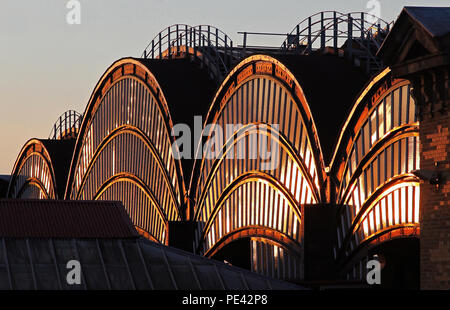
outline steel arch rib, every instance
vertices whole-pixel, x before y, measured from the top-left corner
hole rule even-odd
[[[134,184],[140,188],[147,196],[157,211],[158,214],[165,225],[167,230],[167,225],[168,221],[166,216],[165,216],[164,212],[158,203],[156,198],[149,187],[146,185],[144,181],[138,177],[132,174],[126,173],[119,173],[112,176],[105,181],[100,187],[94,195],[93,200],[98,200],[105,191],[111,186],[116,183],[124,181],[130,182]]]
[[[115,81],[124,77],[132,77],[139,80],[155,98],[159,112],[162,117],[167,132],[170,140],[173,144],[174,140],[170,133],[173,125],[166,99],[163,91],[157,80],[151,71],[147,67],[137,60],[133,58],[122,58],[112,64],[105,72],[99,80],[92,92],[86,108],[83,114],[83,118],[77,138],[70,167],[69,174],[66,185],[65,198],[69,199],[71,194],[73,182],[85,134],[90,123],[96,111],[96,107],[100,104],[102,98]],[[185,192],[183,178],[183,174],[180,161],[174,160],[177,176],[176,176],[178,183],[180,194]],[[123,69],[128,65],[132,65],[135,71],[131,74],[126,74]],[[142,77],[138,74],[136,68],[138,68],[143,72]],[[177,158],[176,154],[172,154],[172,158]],[[117,76],[114,75],[118,72]]]
[[[34,177],[32,177],[27,179],[18,191],[18,197],[21,197],[21,195],[25,190],[27,185],[32,185],[38,188],[42,191],[45,197],[43,198],[46,199],[50,199],[50,196],[44,184],[38,179]]]
[[[344,146],[348,139],[344,140],[346,133],[351,131],[350,125],[352,120],[358,116],[357,109],[366,104],[364,101],[367,97],[371,90],[391,72],[390,68],[387,68],[381,72],[369,81],[365,88],[361,91],[352,107],[350,112],[341,130],[329,167],[333,169],[339,159],[337,158],[339,149]],[[360,128],[357,129],[360,130]]]
[[[301,211],[295,199],[291,194],[289,190],[278,180],[272,176],[266,173],[259,171],[250,171],[241,175],[237,178],[224,189],[215,204],[203,230],[201,236],[199,240],[199,244],[204,242],[206,236],[213,224],[214,220],[223,204],[229,196],[233,193],[235,189],[244,184],[249,182],[256,181],[261,181],[266,183],[273,188],[285,198],[288,202],[290,207],[294,212],[299,221],[301,221]]]
[[[374,242],[379,242],[387,235],[389,235],[389,240],[401,238],[405,238],[420,237],[420,225],[416,223],[408,223],[399,225],[391,226],[379,231],[371,236],[365,239],[352,251],[351,251],[347,257],[342,256],[342,253],[339,252],[336,261],[343,271],[349,263],[356,257],[361,254],[361,252],[365,249],[366,251],[378,244]],[[393,235],[396,231],[398,234]]]
[[[122,125],[115,129],[101,141],[96,150],[83,176],[82,180],[78,189],[76,199],[78,199],[91,170],[101,153],[108,144],[118,136],[124,133],[129,133],[133,134],[146,144],[150,151],[158,166],[161,171],[167,186],[170,190],[170,193],[175,202],[177,201],[176,196],[168,175],[161,158],[158,152],[150,139],[138,128],[133,126],[127,125]]]
[[[273,130],[270,125],[263,123],[251,123],[244,126],[235,133],[229,139],[225,144],[221,152],[222,155],[219,159],[215,160],[209,172],[200,197],[197,202],[197,206],[201,206],[206,196],[207,192],[216,173],[224,159],[230,150],[234,149],[234,145],[251,133],[255,132],[259,134],[263,133],[264,134],[271,138],[279,137],[278,144],[285,150],[288,155],[299,167],[311,190],[314,197],[318,202],[319,198],[319,194],[302,160],[298,157],[293,148],[286,139],[280,132],[276,132],[275,135],[272,135]],[[201,208],[197,208],[194,218],[197,218]],[[261,127],[265,127],[268,131],[265,130],[261,132],[258,131]],[[246,135],[242,135],[243,132]]]
[[[47,165],[49,169],[51,177],[51,185],[53,186],[53,190],[56,196],[57,190],[56,185],[56,181],[53,164],[50,156],[47,150],[42,142],[37,139],[33,138],[28,140],[22,148],[17,158],[15,163],[11,174],[12,176],[11,180],[9,183],[7,191],[7,196],[5,197],[10,197],[11,193],[11,187],[16,179],[19,172],[25,163],[28,158],[33,155],[36,155],[42,158]],[[27,149],[36,144],[40,145],[44,153],[41,153],[33,150],[30,154],[26,154]]]
[[[246,82],[246,78],[239,83],[235,83],[238,74],[245,67],[250,66],[259,61],[267,62],[286,73],[292,81],[292,85],[291,89],[287,88],[287,91],[291,94],[292,98],[299,110],[301,118],[307,132],[307,137],[312,149],[312,153],[316,168],[319,181],[319,188],[325,179],[325,170],[322,150],[318,136],[316,126],[304,92],[296,78],[288,68],[275,58],[265,55],[254,55],[246,58],[233,68],[222,83],[213,99],[204,122],[204,129],[207,124],[214,124],[220,115],[226,103],[222,101],[227,97],[230,98],[233,93],[239,88],[239,86]],[[197,190],[197,186],[195,178],[198,172],[203,171],[204,161],[204,157],[200,160],[195,160],[191,176],[189,190],[189,196],[193,199]],[[282,80],[272,73],[268,74],[260,73],[254,73],[249,76],[264,76],[273,77],[281,85],[285,87]],[[196,148],[196,158],[200,151],[201,143]],[[207,134],[202,129],[202,136],[211,136]]]
[[[403,185],[414,184],[418,186],[420,181],[417,176],[410,173],[406,173],[399,175],[395,176],[390,179],[383,184],[379,186],[363,204],[353,220],[349,228],[346,232],[345,238],[342,242],[342,245],[337,254],[337,257],[343,257],[348,244],[349,244],[351,239],[356,232],[359,227],[360,227],[361,223],[374,205],[386,195],[390,193],[390,191],[395,190],[395,186],[399,186]],[[401,227],[411,225],[407,223],[402,223],[404,224],[393,225]],[[392,226],[390,225],[388,228]]]
[[[343,204],[346,199],[350,193],[352,185],[353,185],[364,170],[377,156],[392,144],[406,137],[419,137],[419,130],[418,126],[414,125],[405,124],[393,129],[385,135],[382,139],[378,140],[359,162],[348,183],[344,189],[341,182],[338,193],[339,204]],[[344,167],[346,168],[348,164],[348,160],[347,163]]]
[[[205,252],[204,256],[211,258],[225,246],[234,240],[234,236],[244,233],[246,237],[261,237],[265,239],[269,240],[277,244],[291,252],[295,253],[297,256],[301,256],[300,249],[300,245],[288,235],[282,232],[269,227],[253,225],[241,227],[223,235],[212,247]],[[251,233],[251,231],[261,229],[270,232],[263,234]]]

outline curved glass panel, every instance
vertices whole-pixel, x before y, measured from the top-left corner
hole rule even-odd
[[[112,85],[104,96],[99,106],[95,112],[83,138],[83,143],[75,172],[75,175],[71,197],[74,198],[78,197],[83,187],[83,180],[92,161],[94,155],[102,141],[114,130],[122,126],[126,125],[137,128],[143,132],[152,143],[156,150],[165,169],[165,173],[169,176],[173,190],[177,198],[177,204],[181,202],[178,181],[176,175],[174,159],[172,153],[169,133],[165,127],[164,120],[158,108],[155,98],[142,83],[135,79],[128,77],[120,80]]]
[[[51,172],[49,167],[43,156],[37,153],[33,153],[22,162],[18,172],[14,175],[14,183],[11,184],[9,196],[15,198],[55,199],[55,192],[53,184]]]

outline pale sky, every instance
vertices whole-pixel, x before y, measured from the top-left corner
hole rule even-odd
[[[81,25],[70,25],[66,22],[67,0],[1,0],[0,8],[0,174],[10,174],[19,151],[29,138],[47,138],[56,119],[66,110],[73,109],[83,113],[94,86],[105,70],[117,59],[128,56],[139,57],[147,45],[158,32],[170,25],[178,23],[191,25],[204,24],[214,25],[229,35],[236,45],[243,42],[237,31],[271,32],[282,33],[290,32],[298,22],[315,13],[326,10],[334,10],[342,12],[369,11],[366,7],[368,0],[348,0],[342,1],[320,0],[309,1],[279,0],[275,1],[251,0],[230,0],[226,1],[204,0],[177,1],[161,0],[81,0]],[[420,1],[416,0],[379,0],[381,4],[381,18],[389,22],[396,19],[403,6],[448,6],[449,0]]]

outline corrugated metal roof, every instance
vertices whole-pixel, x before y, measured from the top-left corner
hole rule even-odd
[[[211,290],[294,290],[303,288],[294,284],[265,277],[240,268],[229,266],[217,261],[194,255],[180,250],[157,244],[143,238],[131,239],[50,239],[0,238],[0,289],[57,289],[116,289],[129,290],[140,289],[167,290],[182,289]],[[67,284],[66,276],[71,269],[66,267],[69,260],[79,260],[81,267],[81,284]]]
[[[139,236],[126,212],[121,202],[105,201],[80,201],[58,200],[35,200],[13,199],[0,200],[0,237],[19,238],[133,238]]]

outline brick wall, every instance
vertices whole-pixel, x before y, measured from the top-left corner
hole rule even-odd
[[[421,229],[420,245],[421,249],[421,289],[450,289],[450,179],[447,175],[446,179],[437,189],[436,185],[432,185],[427,181],[421,181],[420,199],[421,217],[420,223]],[[422,119],[420,123],[420,137],[421,145],[420,160],[421,170],[437,170],[444,171],[444,175],[450,171],[450,111],[448,110],[443,113],[437,112],[432,115],[428,113],[422,115]],[[438,163],[437,167],[434,163]]]

